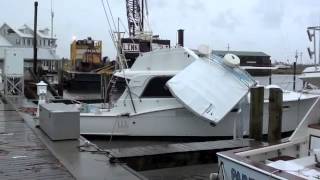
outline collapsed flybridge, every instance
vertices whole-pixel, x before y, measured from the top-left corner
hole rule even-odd
[[[172,93],[183,105],[186,108],[197,115],[215,124],[219,123],[232,109],[248,92],[249,88],[255,84],[255,81],[243,70],[236,66],[234,66],[230,63],[225,63],[232,61],[234,57],[230,57],[231,59],[225,59],[225,62],[220,58],[213,56],[214,57],[196,58],[194,62],[184,69],[171,79],[168,81],[167,85]]]
[[[82,109],[80,121],[81,130],[81,134],[110,135],[135,136],[227,136],[233,137],[235,128],[240,128],[245,135],[248,129],[249,107],[248,98],[245,98],[248,93],[249,88],[256,83],[247,72],[237,67],[238,62],[236,56],[229,55],[229,58],[223,59],[217,56],[200,57],[187,48],[181,47],[177,48],[165,48],[141,54],[137,59],[130,69],[120,70],[114,74],[114,79],[125,79],[126,86],[123,92],[116,92],[121,95],[119,98],[109,102],[109,108],[102,108],[101,104],[82,104]],[[289,132],[294,130],[298,122],[305,113],[314,100],[315,96],[309,95],[300,96],[301,94],[293,96],[292,93],[284,93],[284,106],[289,107],[284,113],[282,132]],[[240,108],[239,102],[241,99],[243,103]]]

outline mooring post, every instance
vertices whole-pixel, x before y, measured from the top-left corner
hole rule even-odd
[[[269,91],[270,91],[269,96],[269,116],[268,135],[268,142],[271,143],[275,143],[280,142],[281,138],[282,120],[282,109],[283,97],[283,93],[281,89],[279,88],[270,88]]]
[[[262,141],[262,137],[263,119],[263,114],[264,94],[264,87],[262,86],[251,87],[250,92],[251,96],[250,97],[250,120],[249,133],[249,137],[258,141]]]
[[[37,61],[38,61],[37,48],[37,42],[38,44],[37,37],[37,27],[38,11],[38,1],[34,1],[34,24],[33,41],[33,71],[35,75],[39,78],[39,76],[37,70],[38,66]]]
[[[270,73],[269,80],[269,85],[273,84],[272,83],[272,75]]]
[[[59,96],[63,99],[63,75],[64,71],[63,66],[64,68],[64,62],[65,60],[63,59],[59,61],[58,62],[58,92]]]
[[[296,89],[296,62],[294,62],[293,65],[293,91],[297,90]]]

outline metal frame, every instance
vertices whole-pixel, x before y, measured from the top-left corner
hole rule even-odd
[[[24,76],[22,75],[5,75],[4,78],[4,90],[5,96],[10,97],[19,97],[24,95]]]

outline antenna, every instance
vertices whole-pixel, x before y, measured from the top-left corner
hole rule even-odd
[[[53,39],[53,23],[54,15],[53,4],[53,0],[51,0],[51,39]]]

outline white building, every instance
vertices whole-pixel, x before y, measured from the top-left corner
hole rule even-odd
[[[24,59],[24,68],[33,67],[33,36],[34,32],[32,28],[27,25],[23,25],[22,27],[18,28],[14,28],[5,23],[0,27],[0,64],[3,68],[3,61],[5,58],[5,53],[6,49],[11,48],[17,48],[21,53]],[[51,38],[49,28],[38,30],[37,35],[38,60],[44,70],[55,71],[57,62],[61,59],[56,55],[56,38]]]

